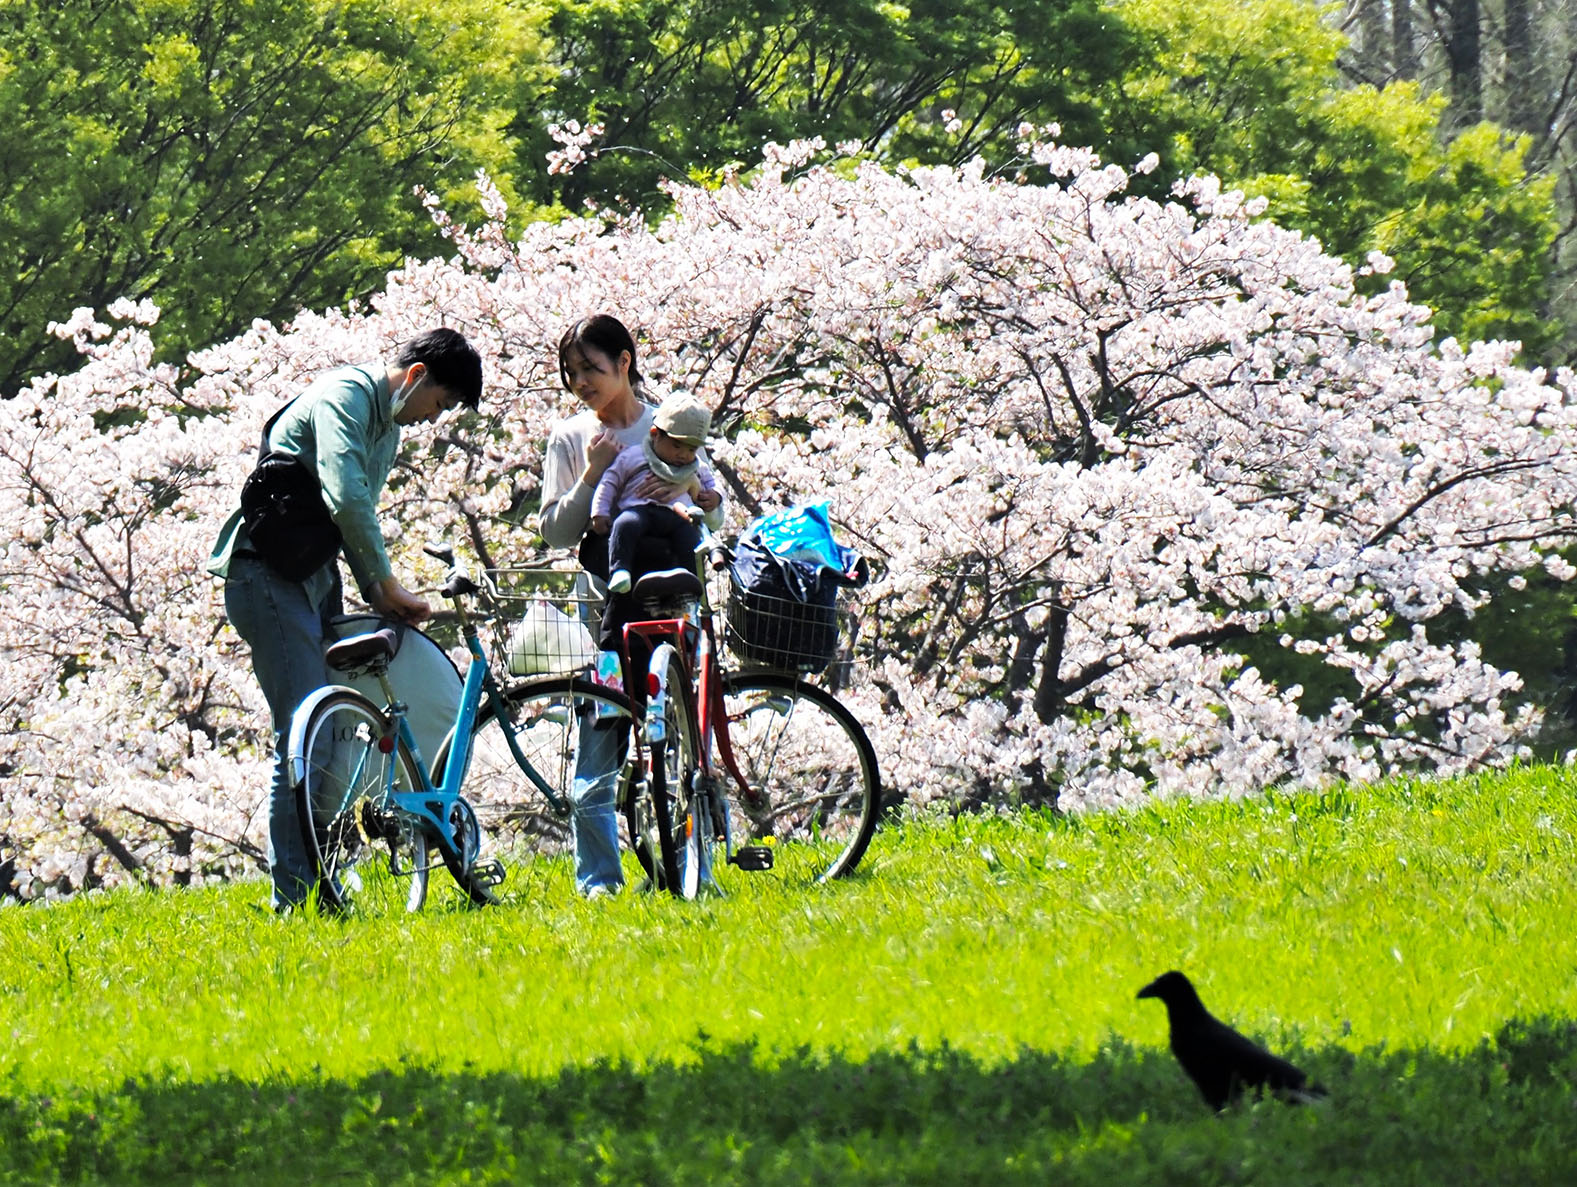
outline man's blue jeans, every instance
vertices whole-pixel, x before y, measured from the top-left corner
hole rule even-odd
[[[327,623],[342,610],[338,584],[320,607],[314,607],[303,583],[286,580],[257,558],[242,555],[231,560],[225,587],[225,609],[229,621],[251,648],[253,669],[271,711],[275,742],[275,764],[270,788],[268,860],[273,886],[272,899],[275,910],[296,905],[306,898],[316,882],[289,772],[286,752],[291,715],[304,698],[330,681],[323,659],[323,640],[332,636]]]

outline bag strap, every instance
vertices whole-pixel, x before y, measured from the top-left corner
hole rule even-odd
[[[269,441],[269,436],[273,427],[284,413],[299,399],[301,392],[272,414],[263,427],[259,455],[259,465],[270,456]]]
[[[273,427],[284,413],[306,393],[304,389],[273,413],[263,427],[259,456],[260,463],[270,456],[269,436]],[[368,393],[375,399],[377,394],[377,382],[363,367],[358,365],[347,368],[356,371],[369,383]]]

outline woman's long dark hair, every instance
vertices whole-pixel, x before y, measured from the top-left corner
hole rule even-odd
[[[628,352],[630,357],[628,377],[632,387],[643,382],[636,361],[637,356],[634,339],[623,323],[610,314],[597,314],[577,321],[567,328],[559,340],[558,353],[561,381],[566,390],[572,390],[566,362],[570,351],[578,349],[584,352],[590,346],[616,363],[621,352]]]

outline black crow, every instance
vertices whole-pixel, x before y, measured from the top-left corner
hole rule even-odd
[[[1176,970],[1164,973],[1139,991],[1137,998],[1159,998],[1167,1008],[1172,1052],[1211,1106],[1218,1111],[1238,1100],[1247,1086],[1255,1086],[1256,1095],[1266,1087],[1283,1100],[1296,1103],[1325,1097],[1325,1088],[1309,1084],[1305,1073],[1289,1062],[1273,1055],[1211,1015],[1204,1007],[1188,977]]]

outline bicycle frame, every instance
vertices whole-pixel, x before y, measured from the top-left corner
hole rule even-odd
[[[456,598],[456,606],[470,658],[454,723],[448,736],[448,756],[444,772],[435,786],[426,761],[407,719],[407,706],[396,697],[387,676],[387,661],[371,669],[380,681],[391,730],[380,742],[380,751],[392,753],[398,740],[413,756],[422,786],[401,792],[394,787],[397,764],[390,764],[383,791],[385,802],[420,821],[450,858],[461,857],[443,820],[460,795],[472,753],[472,736],[484,693],[500,723],[505,740],[518,766],[545,796],[556,813],[567,814],[570,806],[531,764],[519,747],[506,702],[493,675],[475,625]],[[300,784],[306,774],[305,729],[320,702],[332,696],[356,690],[340,685],[329,685],[315,691],[298,707],[292,718],[288,752],[292,760],[291,779]]]
[[[468,769],[472,750],[473,732],[484,693],[499,724],[509,750],[518,767],[545,797],[556,814],[567,817],[570,804],[532,765],[521,750],[517,740],[515,724],[508,713],[508,705],[493,674],[480,640],[477,628],[457,601],[456,608],[461,619],[462,631],[470,657],[457,716],[448,738],[448,759],[439,790],[458,795]],[[427,770],[418,753],[418,764]]]
[[[705,597],[703,577],[703,594],[699,604],[698,623],[682,617],[631,622],[625,625],[622,657],[627,678],[637,675],[631,672],[629,638],[634,633],[654,643],[669,642],[680,656],[688,679],[677,694],[683,696],[697,724],[698,745],[697,764],[701,778],[714,778],[713,743],[723,767],[745,798],[754,799],[747,780],[739,769],[729,735],[713,615]],[[660,698],[675,692],[660,685],[648,688],[648,704],[660,702]]]

